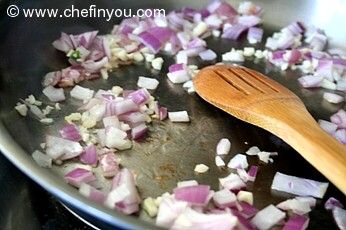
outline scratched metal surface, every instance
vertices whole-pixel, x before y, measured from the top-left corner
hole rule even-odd
[[[146,65],[134,65],[115,70],[107,81],[101,79],[80,84],[93,89],[109,89],[116,84],[127,89],[135,89],[138,75],[153,76],[160,81],[159,88],[152,94],[170,111],[187,110],[191,118],[190,124],[173,124],[168,121],[154,122],[150,129],[150,135],[144,142],[136,143],[132,149],[117,153],[122,165],[131,169],[138,175],[137,184],[142,197],[157,196],[175,187],[178,180],[196,179],[199,183],[211,185],[212,189],[218,189],[218,178],[228,175],[231,171],[227,169],[221,169],[215,166],[214,160],[216,143],[223,137],[229,138],[232,143],[231,154],[225,158],[226,163],[234,154],[245,152],[250,146],[256,145],[266,151],[278,151],[280,156],[274,157],[274,164],[263,165],[254,157],[248,157],[250,165],[260,165],[259,174],[255,182],[247,185],[249,190],[254,192],[255,206],[262,208],[269,204],[284,200],[288,195],[275,193],[270,190],[271,182],[276,171],[323,181],[327,180],[311,166],[297,153],[278,138],[263,130],[240,121],[217,109],[205,102],[195,94],[189,95],[178,85],[171,84],[165,74],[169,66],[173,61],[172,57],[166,57],[162,72],[152,72]],[[64,21],[57,23],[53,20],[38,21],[34,20],[20,21],[2,20],[4,29],[1,33],[0,80],[0,111],[1,119],[0,146],[4,154],[32,179],[65,202],[110,224],[127,228],[154,228],[146,222],[151,220],[144,213],[140,213],[140,219],[147,220],[143,222],[134,217],[127,217],[96,204],[92,203],[80,196],[76,190],[65,184],[61,175],[73,166],[74,162],[67,163],[63,166],[55,166],[52,170],[42,169],[36,165],[28,154],[39,148],[39,144],[44,141],[44,134],[57,134],[57,129],[62,126],[64,116],[72,112],[80,105],[78,101],[71,99],[62,104],[62,112],[52,116],[56,121],[55,126],[45,126],[29,117],[25,118],[21,117],[12,109],[18,99],[32,93],[46,103],[46,98],[42,96],[40,81],[45,72],[66,67],[66,61],[62,55],[54,50],[50,44],[58,35],[60,31],[79,32],[99,28],[105,34],[112,26],[98,21]],[[256,63],[248,59],[243,65],[259,71],[278,81],[296,93],[304,102],[309,110],[316,119],[320,118],[327,119],[329,115],[346,105],[333,106],[321,101],[324,90],[304,90],[299,87],[296,80],[300,75],[299,71],[288,71],[284,73],[261,61]],[[330,229],[334,227],[330,214],[323,209],[323,205],[321,201],[311,213],[310,229]],[[220,54],[229,51],[232,47],[239,48],[248,45],[244,39],[238,42],[209,38],[208,45]],[[198,175],[193,172],[195,164],[203,163],[211,167],[207,173]],[[286,25],[280,20],[278,24],[263,22],[267,36],[280,26]],[[331,184],[325,197],[334,196],[345,202],[345,197]],[[169,8],[182,6],[183,1],[174,2],[168,1],[157,5]],[[201,67],[207,64],[196,59],[191,61]],[[153,5],[153,1],[144,1],[140,3],[147,7]],[[110,2],[101,0],[101,5],[109,6]],[[261,1],[263,5],[270,7],[269,1]],[[90,3],[78,1],[80,7]],[[195,2],[190,5],[199,5],[207,1]],[[110,182],[103,179],[102,183],[107,186]],[[123,6],[126,1],[119,1],[119,6]],[[267,11],[265,18],[272,13]],[[261,43],[257,48],[264,47]]]

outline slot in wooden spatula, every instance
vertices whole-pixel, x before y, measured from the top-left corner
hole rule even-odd
[[[197,75],[194,80],[194,85],[197,92],[202,98],[215,106],[240,119],[247,122],[263,128],[279,137],[291,146],[297,151],[309,162],[324,175],[346,195],[346,147],[341,144],[335,139],[319,127],[315,120],[309,113],[300,99],[292,92],[278,83],[255,71],[244,67],[236,67],[225,65],[217,65],[202,69]]]

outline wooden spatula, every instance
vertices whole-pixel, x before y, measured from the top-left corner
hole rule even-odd
[[[341,144],[335,139],[319,127],[315,120],[309,113],[300,99],[292,92],[280,84],[253,70],[243,67],[236,67],[225,65],[217,65],[202,69],[197,75],[194,80],[194,85],[197,92],[202,98],[217,107],[242,120],[260,127],[274,134],[282,139],[297,151],[309,162],[324,175],[346,195],[346,147]]]

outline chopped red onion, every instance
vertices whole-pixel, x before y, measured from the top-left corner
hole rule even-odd
[[[168,112],[167,108],[163,107],[160,107],[159,110],[159,118],[161,121],[167,118],[168,114]]]
[[[342,230],[346,229],[346,210],[338,207],[335,207],[332,211],[333,216],[334,220],[336,223],[339,229]]]
[[[172,72],[170,73],[174,72],[186,69],[186,65],[182,64],[174,64],[170,66],[169,67],[169,72]]]
[[[320,87],[322,83],[323,78],[318,76],[308,75],[306,75],[299,78],[298,81],[302,87],[307,88],[311,88]]]
[[[346,128],[346,111],[342,109],[340,109],[337,113],[333,114],[330,118],[331,122],[332,122],[338,126],[338,128]]]
[[[227,155],[229,152],[231,147],[231,143],[228,138],[224,138],[220,140],[217,145],[216,150],[216,154],[219,155]]]
[[[330,93],[326,92],[323,94],[323,98],[327,101],[331,103],[332,103],[336,104],[344,101],[344,97],[334,93]]]
[[[334,134],[338,127],[337,125],[331,122],[323,120],[319,119],[321,120],[318,120],[318,122],[321,128],[330,134]]]
[[[316,205],[316,199],[312,197],[295,197],[296,200],[304,202],[307,202],[311,208],[315,207]]]
[[[42,151],[35,150],[32,154],[32,156],[36,163],[40,166],[46,168],[51,168],[52,166],[52,158],[49,156],[41,152]]]
[[[148,102],[150,98],[150,93],[144,88],[132,92],[127,95],[126,97],[130,99],[135,103],[138,105],[140,105],[144,104]]]
[[[105,141],[105,145],[109,148],[115,148],[121,150],[127,149],[131,148],[132,144],[133,143],[129,140],[125,138],[127,138],[127,133],[117,128],[113,127],[109,127],[106,131]]]
[[[324,183],[308,179],[301,178],[293,176],[283,174],[279,172],[277,172],[272,183],[271,189],[285,192],[301,196],[312,196],[318,198],[323,198],[324,195],[328,187],[329,183]]]
[[[346,129],[338,129],[334,134],[334,136],[337,140],[343,144],[346,144]]]
[[[153,90],[154,90],[158,87],[159,83],[159,81],[157,79],[144,77],[140,76],[138,80],[137,85],[139,87],[148,89]]]
[[[252,220],[251,223],[255,225],[258,229],[264,230],[265,229],[269,229],[281,221],[285,219],[286,214],[278,209],[274,206],[272,205],[270,205],[266,207],[258,212]]]
[[[283,228],[283,230],[305,230],[308,226],[309,222],[309,218],[304,216],[298,215],[291,217],[285,224]]]
[[[120,121],[122,121],[127,122],[131,124],[135,124],[145,122],[147,118],[146,115],[140,112],[131,112],[123,114],[118,117]]]
[[[240,36],[240,35],[246,31],[248,27],[241,24],[236,24],[224,29],[222,36],[222,38],[225,38],[233,40],[237,40]]]
[[[90,145],[88,145],[81,154],[80,157],[80,161],[85,164],[92,165],[96,166],[98,161],[96,146],[92,144]]]
[[[118,115],[124,114],[130,112],[134,112],[139,110],[139,107],[134,103],[132,99],[125,99],[121,101],[119,101],[114,103],[114,106],[115,114]]]
[[[106,201],[108,205],[126,214],[131,214],[137,212],[139,209],[139,204],[140,200],[138,192],[136,188],[134,176],[128,169],[124,168],[125,169],[120,170],[113,180],[112,185],[112,191],[108,196]],[[112,203],[111,200],[116,200],[116,202]]]
[[[236,174],[231,173],[231,174],[224,178],[219,178],[220,185],[224,188],[234,191],[238,191],[246,187],[245,183],[244,183],[240,177]]]
[[[145,45],[147,47],[154,53],[158,53],[162,45],[162,44],[159,39],[154,36],[151,34],[145,31],[138,35],[139,41]]]
[[[252,27],[250,28],[249,28],[247,36],[247,40],[248,40],[250,44],[254,44],[262,41],[263,33],[263,29],[256,27]]]
[[[75,124],[66,124],[59,132],[62,138],[73,141],[78,142],[82,140],[82,138],[78,129]]]
[[[248,164],[246,156],[242,154],[236,154],[229,162],[227,166],[230,168],[235,169],[246,169],[248,166]]]
[[[116,158],[114,153],[112,152],[105,154],[100,157],[100,164],[102,169],[102,173],[104,177],[113,177],[117,174],[119,170],[119,166]]]
[[[211,61],[216,59],[217,57],[216,53],[213,51],[209,49],[204,51],[203,50],[200,54],[199,52],[199,56],[202,60],[207,61]]]
[[[238,23],[247,27],[252,27],[257,25],[261,22],[261,18],[259,16],[253,15],[242,15],[244,16],[239,16],[237,19]]]
[[[65,99],[64,90],[61,88],[54,88],[54,87],[50,85],[43,89],[43,94],[47,96],[49,100],[53,102],[57,102],[64,101]]]
[[[175,199],[182,201],[185,201],[192,204],[197,205],[201,205],[203,206],[207,204],[209,200],[210,187],[206,185],[194,185],[196,186],[192,186],[178,187],[173,190]]]
[[[96,180],[96,178],[93,173],[93,172],[83,168],[77,168],[69,172],[64,176],[67,182],[68,183],[78,188],[80,187],[82,183],[89,183]]]
[[[333,210],[335,207],[344,208],[344,207],[339,200],[335,199],[334,197],[330,197],[325,203],[324,206],[326,210]]]
[[[235,206],[237,199],[236,195],[227,189],[223,189],[223,190],[218,191],[214,193],[213,198],[213,200],[216,206],[220,208],[232,207]]]
[[[120,128],[120,124],[119,120],[117,116],[109,116],[104,118],[103,119],[103,124],[105,128],[110,127],[114,127],[119,129]]]
[[[82,87],[78,85],[76,85],[70,92],[71,97],[75,98],[79,100],[88,101],[92,98],[94,94],[94,90],[91,90],[87,88]]]
[[[198,212],[190,208],[186,208],[176,219],[170,229],[175,230],[193,230],[197,229],[202,230],[217,229],[224,230],[228,229],[232,229],[236,226],[237,222],[237,218],[230,213],[216,214],[206,214]]]
[[[189,81],[191,78],[190,74],[188,73],[187,69],[184,68],[183,70],[175,70],[177,71],[167,73],[167,77],[168,77],[170,81],[176,84],[183,83]]]
[[[256,178],[258,170],[258,166],[252,166],[254,165],[250,166],[250,168],[248,172],[248,180],[254,182]]]
[[[91,73],[98,73],[102,67],[104,67],[109,61],[108,57],[103,57],[102,59],[98,61],[88,60],[82,63],[82,67],[87,71]],[[98,74],[97,77],[99,77]]]
[[[247,219],[244,217],[243,216],[239,211],[233,209],[232,211],[231,209],[231,213],[235,216],[236,216],[238,221],[237,225],[237,229],[248,230],[255,230],[255,228],[251,222]]]
[[[168,197],[164,197],[159,206],[158,212],[156,220],[156,225],[160,226],[161,227],[170,228],[174,222],[177,217],[188,207],[188,203],[183,201],[179,201],[169,196]]]
[[[303,215],[311,211],[310,205],[309,202],[302,200],[292,199],[288,199],[288,200],[281,202],[275,206],[282,210],[291,210],[295,213],[299,215]]]
[[[131,132],[131,136],[133,140],[141,139],[146,136],[146,135],[148,131],[148,127],[144,124],[146,123],[143,123],[139,125],[132,128]]]
[[[100,204],[103,204],[106,198],[106,194],[103,192],[99,190],[98,190],[92,186],[88,184],[84,183],[82,183],[79,188],[79,190],[80,194],[84,196],[90,200],[96,202]]]
[[[82,153],[83,149],[81,145],[77,142],[72,141],[61,138],[48,135],[47,134],[46,141],[46,154],[51,157],[52,157],[53,160],[58,160],[56,159],[65,160],[70,159],[80,155]]]
[[[179,111],[175,112],[168,112],[168,116],[171,122],[188,122],[190,121],[189,118],[187,111]]]
[[[251,218],[257,214],[258,213],[258,209],[256,208],[252,205],[246,202],[241,201],[241,202],[238,203],[237,207],[239,212],[243,217],[247,219]]]

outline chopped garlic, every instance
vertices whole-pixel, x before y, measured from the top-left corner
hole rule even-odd
[[[37,100],[35,100],[34,105],[39,106],[43,105],[42,104],[42,102]]]
[[[24,100],[30,104],[34,105],[36,100],[34,96],[33,95],[29,95],[28,98],[27,98]]]
[[[269,152],[262,151],[258,153],[257,154],[260,160],[266,163],[268,163],[270,161],[270,157],[271,153]]]
[[[107,70],[108,69],[102,68],[100,71],[101,75],[103,79],[107,80],[109,77]]]
[[[146,53],[144,53],[145,61],[148,62],[152,62],[154,60],[155,56],[154,54]]]
[[[244,57],[242,53],[242,52],[234,50],[233,48],[231,51],[226,53],[222,54],[222,60],[225,61],[244,62],[242,61],[244,61]]]
[[[192,34],[197,37],[198,36],[199,36],[206,32],[208,28],[208,25],[204,22],[202,21],[198,23],[194,29],[193,28]]]
[[[65,115],[65,120],[69,123],[74,123],[72,122],[77,121],[81,120],[82,116],[80,113],[71,113],[70,115],[66,116]]]
[[[46,108],[42,110],[43,114],[46,115],[50,114],[51,112],[54,108],[54,107],[48,105],[47,107],[46,105]]]
[[[254,55],[256,58],[260,59],[264,58],[263,52],[260,50],[256,50],[256,51]]]
[[[157,70],[161,70],[162,66],[162,65],[164,61],[161,57],[160,57],[153,59],[151,63],[152,67]]]
[[[26,105],[25,104],[21,104],[19,102],[17,106],[15,106],[15,108],[21,116],[26,116],[28,111],[28,109]]]
[[[43,150],[44,149],[46,148],[46,143],[41,143],[40,146]]]
[[[216,166],[221,167],[225,166],[225,162],[223,160],[220,156],[215,156],[215,160]]]
[[[53,123],[53,119],[51,118],[44,118],[39,121],[44,124],[49,124]]]
[[[144,198],[143,204],[143,208],[147,213],[151,218],[152,216],[152,218],[156,216],[158,212],[158,207],[155,202],[155,199],[154,199],[150,197],[149,197],[145,199]]]
[[[188,81],[183,84],[183,88],[188,88],[186,89],[193,87],[193,82],[190,80]]]
[[[123,91],[123,88],[119,86],[114,86],[114,88],[113,86],[111,90],[112,92],[115,96],[116,96],[120,95]]]
[[[255,49],[252,47],[245,47],[243,53],[244,56],[249,57],[253,56],[255,53]]]
[[[133,58],[135,62],[142,62],[144,59],[143,55],[139,52],[135,52],[134,54],[133,52]]]
[[[187,92],[190,94],[194,93],[195,92],[196,92],[194,87],[193,86],[189,88],[188,88]]]
[[[55,104],[55,109],[57,110],[61,110],[60,104],[58,103]]]
[[[208,171],[209,169],[209,167],[203,164],[197,164],[194,169],[195,172],[200,173],[204,173]]]
[[[221,33],[219,30],[213,30],[212,33],[213,36],[216,37],[220,37]]]
[[[239,191],[237,195],[238,202],[239,201],[243,201],[251,205],[253,205],[253,193],[246,191]]]

